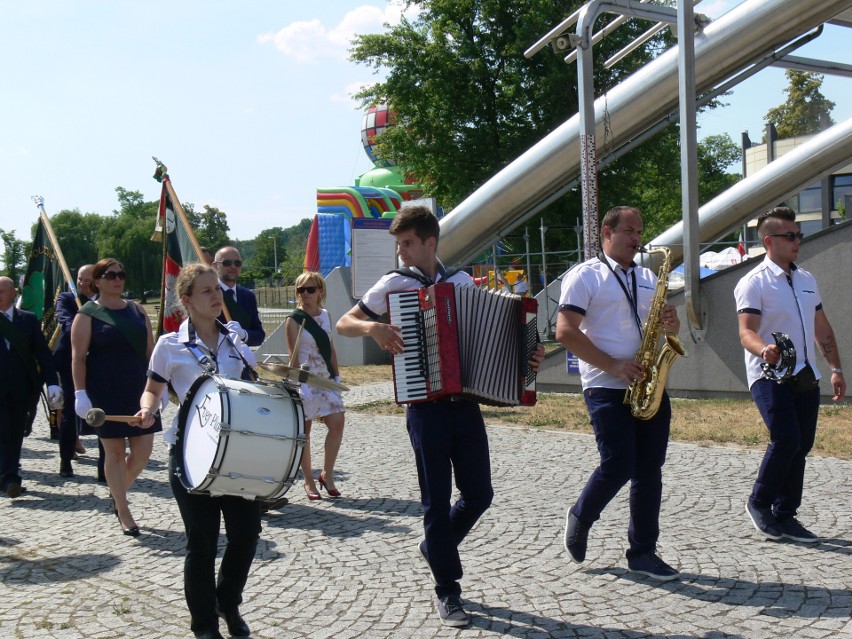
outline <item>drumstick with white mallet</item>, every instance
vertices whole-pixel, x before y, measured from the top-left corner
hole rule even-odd
[[[120,422],[138,426],[142,424],[142,418],[138,416],[124,415],[106,415],[102,409],[98,408],[91,408],[86,415],[85,420],[88,425],[95,428],[101,427],[107,421]]]
[[[299,328],[292,353],[290,354],[290,358],[288,366],[291,368],[295,368],[294,363],[296,361],[302,335],[302,332],[304,328],[305,323],[304,321],[299,324]]]

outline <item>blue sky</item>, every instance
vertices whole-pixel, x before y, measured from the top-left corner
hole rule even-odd
[[[0,87],[0,228],[27,240],[38,212],[30,196],[43,195],[48,214],[71,208],[107,215],[116,207],[115,186],[141,191],[147,201],[159,198],[159,185],[152,179],[154,154],[166,163],[179,198],[200,208],[207,203],[227,212],[233,238],[250,239],[271,226],[288,227],[315,213],[316,187],[349,185],[372,166],[360,144],[360,113],[350,96],[360,85],[375,80],[372,70],[346,61],[351,34],[379,32],[383,23],[399,21],[400,4],[376,0],[337,0],[311,3],[274,0],[149,0],[145,2],[118,2],[107,0],[37,0],[0,4]],[[753,139],[760,139],[765,111],[783,102],[784,70],[770,68],[743,84],[726,100],[730,105],[701,117],[699,137],[726,132],[738,143],[741,131],[748,130]],[[849,39],[842,28],[828,26],[826,35],[796,54],[838,60]],[[823,93],[838,104],[832,116],[838,121],[852,117],[848,80],[826,77]],[[705,0],[696,10],[716,18],[742,0]]]

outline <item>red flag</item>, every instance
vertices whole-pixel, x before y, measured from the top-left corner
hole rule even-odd
[[[320,271],[319,239],[318,216],[315,215],[310,228],[304,261],[304,271]]]
[[[739,235],[738,245],[737,249],[742,259],[746,254],[746,250],[743,235],[741,231]]]
[[[199,261],[190,236],[190,232],[175,213],[175,209],[167,188],[168,177],[164,176],[157,221],[155,229],[155,236],[159,233],[166,233],[163,272],[163,293],[161,297],[163,305],[162,316],[162,332],[172,332],[177,330],[184,318],[183,311],[180,305],[176,290],[176,281],[181,269],[184,264]]]

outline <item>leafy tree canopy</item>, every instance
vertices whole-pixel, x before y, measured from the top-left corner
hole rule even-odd
[[[581,5],[579,1],[515,0],[412,0],[421,10],[416,20],[403,22],[384,33],[357,36],[350,58],[386,74],[386,79],[363,89],[357,96],[365,106],[387,102],[396,114],[397,124],[378,136],[378,153],[395,161],[446,208],[450,209],[578,110],[576,65],[565,65],[561,56],[544,49],[528,61],[522,52]],[[600,212],[616,204],[632,204],[643,208],[649,237],[680,219],[680,156],[677,126],[673,126],[611,165],[599,175]],[[595,45],[595,86],[599,93],[607,91],[674,41],[669,32],[664,32],[609,71],[602,68],[602,62],[648,28],[648,22],[632,19]],[[733,141],[726,137],[706,141],[699,150],[701,197],[707,200],[740,176],[726,174],[723,169],[736,159]],[[549,229],[546,250],[565,250],[576,245],[573,223],[582,213],[578,188],[543,211]],[[608,13],[596,22],[597,30],[615,17]],[[535,234],[530,250],[541,250]],[[599,140],[599,149],[606,149],[606,140]]]
[[[819,133],[823,128],[821,119],[827,117],[829,126],[835,122],[829,117],[835,103],[825,97],[820,90],[824,79],[822,75],[789,68],[786,72],[788,87],[784,90],[788,97],[783,104],[769,110],[763,118],[766,123],[775,125],[780,138],[809,135]]]

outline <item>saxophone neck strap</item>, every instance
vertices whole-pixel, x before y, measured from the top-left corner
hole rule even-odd
[[[641,339],[643,335],[642,323],[639,317],[638,310],[637,283],[635,267],[631,268],[630,273],[630,282],[632,290],[632,295],[625,282],[615,271],[606,256],[602,252],[598,256],[599,260],[612,272],[613,276],[620,286],[633,312],[634,319]],[[625,279],[628,275],[625,271]]]

